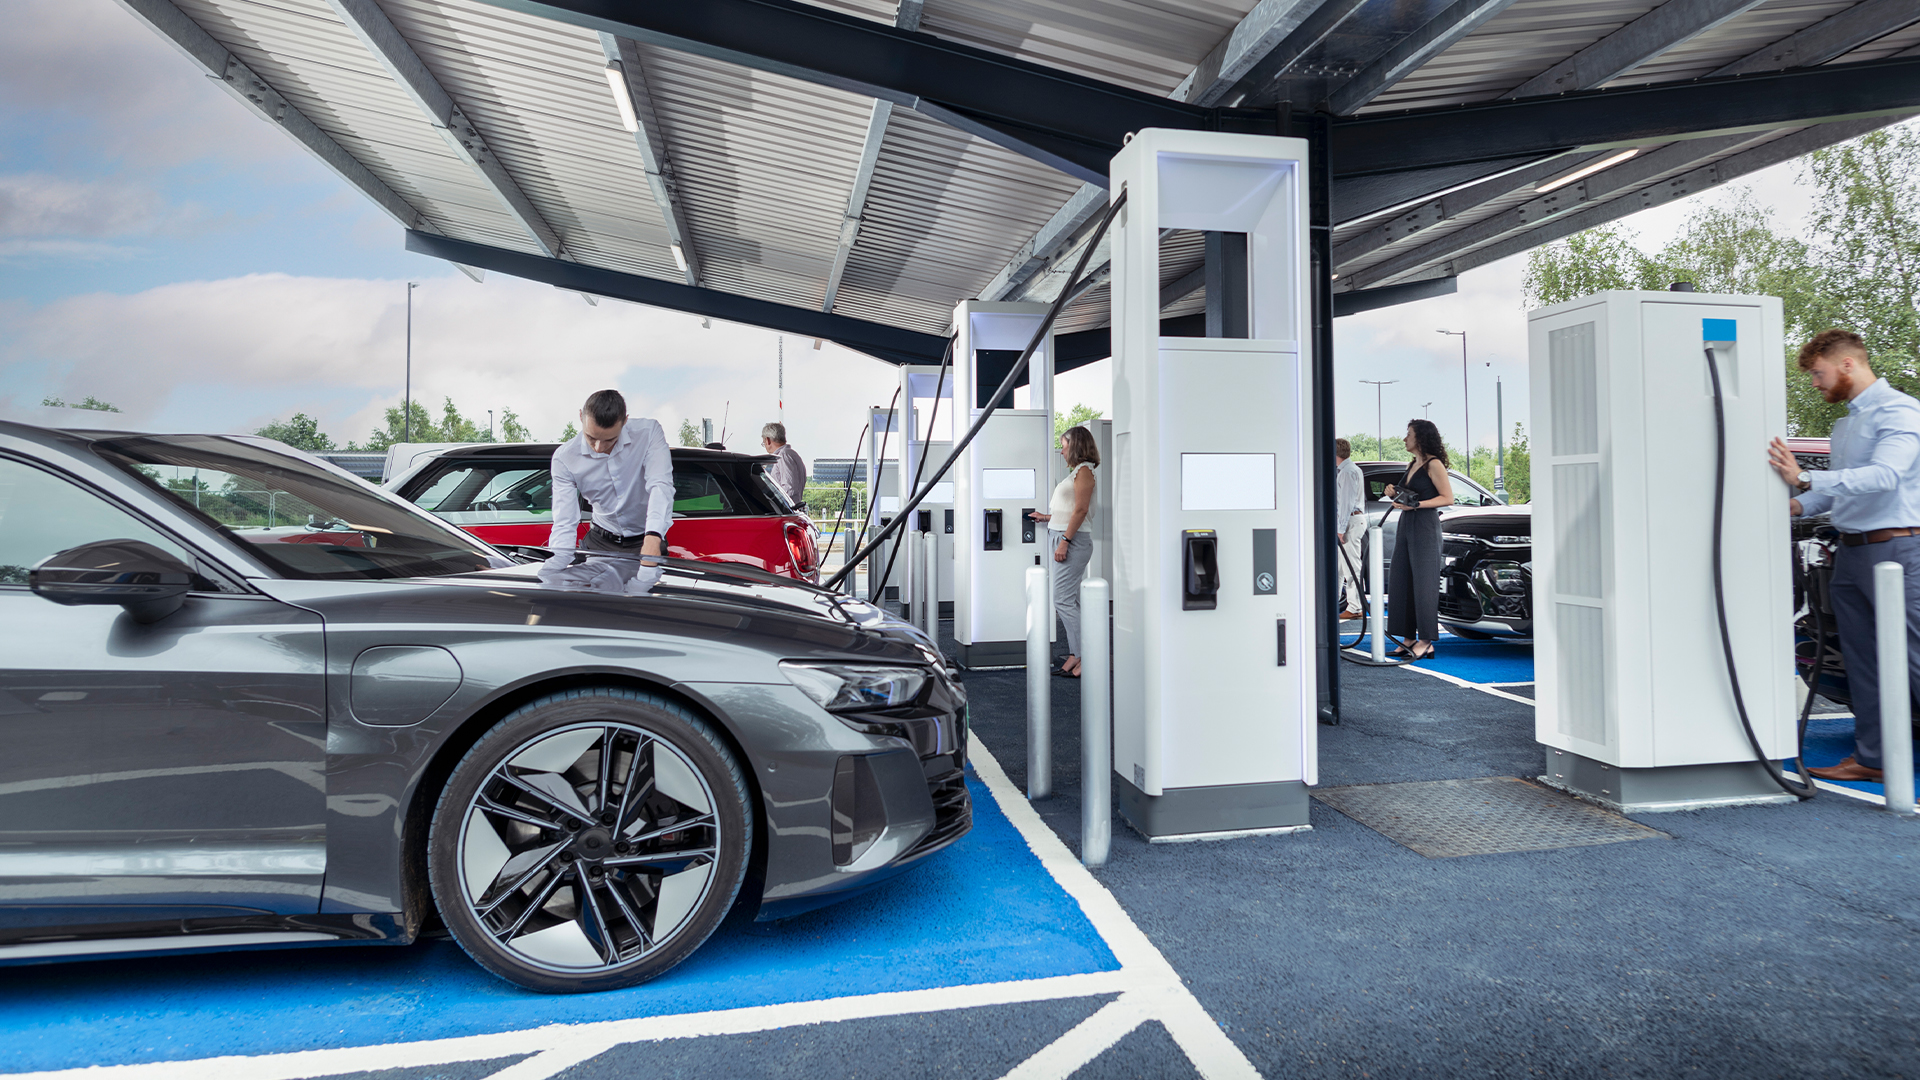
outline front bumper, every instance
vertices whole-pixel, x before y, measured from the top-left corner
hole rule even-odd
[[[825,712],[794,687],[759,684],[706,684],[690,687],[727,718],[747,749],[759,791],[763,879],[757,920],[785,918],[836,902],[879,883],[964,836],[972,825],[971,801],[964,777],[968,740],[964,697],[958,687],[941,679],[909,717],[874,716],[862,731]]]

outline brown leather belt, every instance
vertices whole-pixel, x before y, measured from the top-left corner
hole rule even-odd
[[[1859,533],[1841,534],[1840,539],[1846,546],[1853,547],[1882,543],[1894,538],[1920,535],[1920,529],[1910,528],[1892,528]]]

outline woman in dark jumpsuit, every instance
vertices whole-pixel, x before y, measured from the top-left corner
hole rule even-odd
[[[1402,641],[1394,655],[1420,659],[1433,655],[1438,634],[1438,600],[1441,563],[1441,539],[1438,508],[1453,503],[1446,450],[1436,426],[1426,419],[1410,420],[1403,445],[1413,456],[1399,486],[1419,499],[1417,506],[1400,510],[1388,588],[1388,634]],[[1389,483],[1383,493],[1392,500],[1398,487]]]

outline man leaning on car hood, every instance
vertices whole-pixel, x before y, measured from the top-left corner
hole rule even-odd
[[[654,567],[665,549],[664,535],[671,523],[674,486],[671,452],[660,423],[649,418],[629,418],[623,395],[609,388],[591,394],[580,412],[580,432],[554,452],[551,467],[553,482],[553,523],[548,545],[557,552],[554,564],[571,564],[575,550],[629,556],[618,561],[627,580],[643,566]],[[584,538],[579,537],[580,497],[590,505],[594,519]]]

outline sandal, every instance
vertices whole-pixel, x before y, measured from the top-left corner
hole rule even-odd
[[[1416,661],[1430,659],[1437,655],[1437,645],[1428,642],[1429,647],[1426,651],[1418,654],[1408,654],[1411,659]]]

